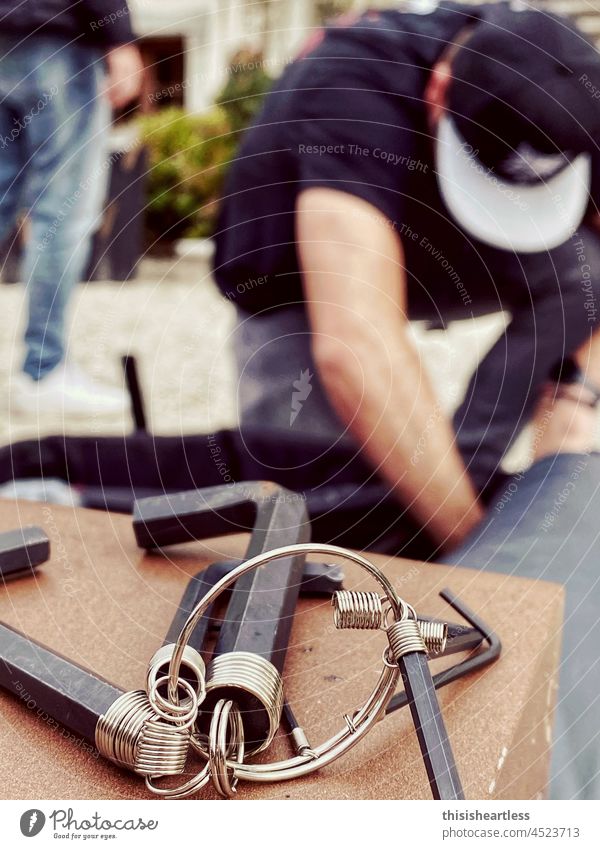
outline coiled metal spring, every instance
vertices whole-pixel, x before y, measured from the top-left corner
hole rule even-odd
[[[199,702],[203,701],[205,694],[205,683],[206,671],[204,662],[201,656],[195,649],[188,645],[185,649],[182,658],[181,669],[193,683]],[[167,674],[174,648],[174,644],[167,644],[158,649],[150,660],[147,673],[146,686],[147,692],[150,692],[155,685],[157,680]]]
[[[337,629],[377,630],[383,628],[385,623],[385,615],[382,598],[377,592],[341,590],[334,593],[332,600],[334,623]]]
[[[388,638],[390,647],[391,659],[397,662],[403,655],[414,652],[422,652],[427,653],[427,648],[423,639],[419,625],[417,621],[413,619],[406,619],[393,622],[386,631]]]
[[[142,775],[151,776],[174,775],[181,774],[184,770],[190,744],[191,732],[189,725],[178,725],[168,721],[158,713],[143,690],[123,693],[100,718],[96,727],[95,738],[96,745],[101,755],[119,765]]]
[[[434,655],[442,654],[446,647],[448,627],[446,623],[438,621],[430,621],[418,620],[418,625],[429,654]]]
[[[258,719],[259,713],[264,717],[265,740],[256,740],[248,733],[245,750],[252,755],[267,749],[274,737],[280,724],[284,699],[282,678],[277,669],[267,660],[258,655],[247,652],[231,652],[214,657],[208,667],[206,689],[207,699],[202,706],[203,715],[209,711],[213,698],[231,697],[242,711],[243,717],[250,718],[241,707],[245,699],[245,694],[249,695],[255,704],[252,714],[254,719]]]

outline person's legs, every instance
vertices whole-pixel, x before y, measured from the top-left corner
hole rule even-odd
[[[14,102],[14,80],[9,68],[3,66],[0,75],[0,247],[12,232],[19,209],[20,193],[23,181],[23,141]],[[0,56],[4,53],[6,47],[4,40],[0,40]]]
[[[488,261],[496,274],[500,296],[505,289],[507,304],[512,310],[512,322],[478,367],[470,382],[466,395],[454,418],[459,446],[476,485],[481,491],[497,470],[504,455],[524,425],[530,421],[553,367],[576,351],[600,325],[600,311],[594,314],[589,308],[589,299],[600,299],[600,237],[585,229],[562,246],[546,254],[503,259],[491,257]],[[579,241],[584,242],[586,261],[582,264]],[[590,266],[591,274],[584,279],[583,264]]]
[[[31,228],[25,255],[24,272],[29,298],[29,315],[25,338],[28,347],[23,370],[35,380],[43,378],[64,359],[65,309],[74,286],[80,280],[87,259],[91,236],[102,199],[101,191],[107,122],[107,108],[99,94],[99,83],[102,71],[98,54],[52,40],[41,40],[34,51],[23,44],[23,61],[28,63],[29,83],[34,113],[26,127],[28,196]]]
[[[444,563],[565,584],[566,601],[559,688],[552,760],[551,796],[560,799],[600,799],[600,692],[598,686],[600,663],[597,647],[600,643],[600,580],[597,555],[600,532],[598,521],[600,510],[600,453],[547,456],[513,479],[491,504],[488,514],[482,523],[457,550],[443,557]],[[489,623],[501,633],[503,623]],[[535,622],[531,622],[531,633],[535,632]]]

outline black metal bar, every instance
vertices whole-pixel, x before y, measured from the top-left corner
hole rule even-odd
[[[163,645],[176,643],[178,637],[189,615],[202,597],[211,588],[222,578],[223,572],[219,564],[214,564],[191,578],[186,587],[178,608],[167,633]],[[190,638],[189,645],[200,652],[205,651],[205,642],[211,619],[212,609],[212,604],[202,618]]]
[[[5,624],[0,623],[0,686],[23,701],[24,705],[40,717],[48,716],[58,721],[76,735],[95,745],[95,732],[98,720],[123,692],[108,682]]]
[[[300,589],[300,596],[317,596],[330,597],[337,591],[343,589],[344,572],[338,565],[313,562],[305,562],[303,571]],[[212,564],[211,569],[216,568],[220,569],[220,577],[225,576],[244,561],[233,559]]]
[[[132,355],[123,355],[122,362],[126,383],[131,402],[131,407],[136,431],[141,432],[147,432],[147,419],[144,400],[139,379],[136,358]]]
[[[401,671],[420,748],[434,800],[465,799],[454,757],[429,668],[426,654],[421,652],[411,652],[402,656],[398,662]]]
[[[202,539],[253,530],[256,511],[254,504],[246,499],[231,498],[231,487],[220,486],[152,497],[135,500],[133,514],[133,529],[138,546],[148,550]]]
[[[50,553],[50,542],[44,531],[36,526],[26,526],[10,531],[0,533],[0,577],[16,576],[31,571],[37,566],[49,559]]]
[[[215,651],[216,656],[228,652],[242,651],[254,653],[268,660],[281,672],[284,662],[302,577],[304,562],[302,555],[279,560],[273,568],[253,571],[237,581],[225,617]],[[257,504],[257,517],[265,523],[253,534],[247,552],[248,558],[283,545],[308,541],[311,532],[303,501],[287,502],[283,492],[280,499],[274,501],[269,498],[265,502]]]
[[[136,502],[133,522],[138,546],[149,548],[225,534],[252,531],[245,559],[284,545],[309,541],[310,525],[303,497],[269,482],[248,482],[146,499]],[[278,560],[271,568],[255,570],[243,576],[235,584],[217,640],[214,656],[242,652],[257,655],[268,661],[281,673],[283,667],[304,568],[304,555],[297,555]],[[264,711],[257,709],[256,699],[239,688],[232,693],[241,711],[247,740],[258,742],[266,729]],[[217,688],[208,694],[203,704],[201,725],[206,722],[214,705],[224,694],[224,688]]]

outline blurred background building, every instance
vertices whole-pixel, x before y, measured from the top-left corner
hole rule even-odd
[[[262,53],[266,63],[274,67],[285,62],[289,55],[298,49],[309,28],[324,18],[354,4],[341,2],[316,2],[312,0],[265,0],[249,3],[238,0],[172,0],[166,4],[163,0],[129,0],[136,32],[140,35],[147,64],[153,68],[150,77],[158,89],[188,80],[188,84],[172,98],[191,111],[196,111],[209,105],[226,80],[229,58],[242,48]]]

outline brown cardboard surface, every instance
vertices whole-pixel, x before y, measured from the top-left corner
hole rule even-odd
[[[0,619],[127,690],[142,687],[147,662],[163,640],[189,577],[217,559],[243,555],[246,538],[237,536],[172,547],[162,553],[147,554],[136,547],[129,517],[39,504],[0,502],[0,530],[39,523],[51,537],[52,559],[34,575],[0,585]],[[562,614],[562,588],[553,584],[372,555],[372,559],[391,577],[400,593],[423,614],[460,621],[437,594],[447,585],[495,629],[503,641],[503,656],[494,666],[446,687],[439,694],[467,799],[534,798],[544,795],[547,777]],[[343,714],[361,705],[375,681],[387,641],[381,632],[336,632],[328,600],[302,600],[298,606],[285,673],[286,695],[313,743],[320,742],[343,726]],[[35,706],[0,691],[0,798],[151,798],[140,778],[110,764],[66,737],[66,732],[38,715]],[[239,784],[240,798],[431,798],[409,712],[406,708],[379,723],[347,756],[306,779],[276,784]],[[348,589],[374,588],[363,572],[343,563]],[[287,758],[292,752],[284,737],[279,737],[263,760]],[[436,669],[460,658],[456,656],[435,662]]]

